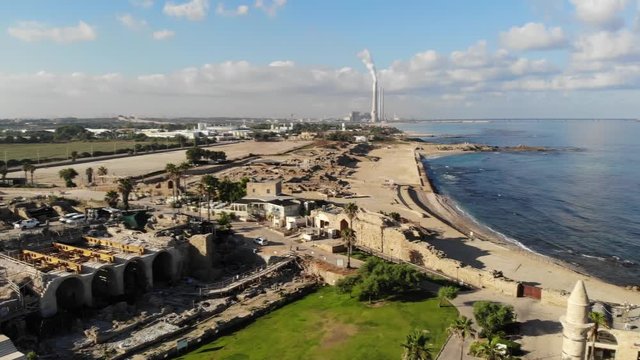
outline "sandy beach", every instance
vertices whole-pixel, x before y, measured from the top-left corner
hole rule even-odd
[[[373,211],[397,212],[424,227],[438,231],[440,235],[431,241],[437,248],[445,251],[448,257],[458,260],[477,268],[502,271],[505,276],[518,281],[547,288],[570,291],[578,279],[584,280],[590,296],[595,299],[619,303],[628,302],[640,305],[640,293],[607,283],[597,278],[577,271],[558,260],[548,258],[520,248],[515,244],[508,243],[473,225],[473,221],[451,209],[452,203],[438,195],[421,191],[419,175],[414,153],[415,147],[421,147],[420,153],[429,156],[444,154],[436,146],[419,143],[401,143],[373,150],[369,155],[379,157],[379,162],[362,162],[350,181],[354,190],[358,193],[370,197],[355,199],[359,205]],[[475,234],[473,239],[468,238],[468,229],[473,229]],[[423,207],[428,208],[431,213],[437,213],[437,217],[430,215]],[[412,188],[415,192],[415,196],[411,196]],[[445,218],[446,223],[437,218]],[[354,200],[340,200],[345,202]]]

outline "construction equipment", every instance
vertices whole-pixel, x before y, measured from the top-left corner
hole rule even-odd
[[[59,257],[44,254],[29,250],[22,250],[22,254],[26,261],[27,260],[44,261],[45,263],[59,267],[61,266],[70,271],[78,273],[82,272],[82,265],[74,262],[59,258]]]
[[[101,261],[105,262],[114,263],[115,261],[115,256],[113,255],[88,249],[82,248],[60,243],[53,243],[53,246],[57,249],[62,251],[76,253],[86,257],[96,258]]]
[[[107,247],[112,248],[126,252],[141,255],[145,254],[145,248],[141,246],[125,244],[118,242],[105,239],[96,238],[88,236],[84,236],[85,239],[89,244],[94,245],[103,246]]]

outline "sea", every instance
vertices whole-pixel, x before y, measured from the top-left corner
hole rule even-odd
[[[421,138],[425,141],[446,144],[465,142],[501,146],[515,146],[520,145],[549,147],[549,151],[516,152],[498,151],[436,157],[426,159],[430,173],[439,191],[453,200],[458,208],[476,221],[499,233],[504,239],[531,251],[570,263],[590,274],[617,285],[640,285],[640,120],[534,120],[424,121],[394,125],[402,130],[430,136]]]

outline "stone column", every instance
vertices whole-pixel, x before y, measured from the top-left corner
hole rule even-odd
[[[583,281],[579,280],[576,284],[567,302],[567,308],[566,315],[560,318],[563,328],[562,360],[584,360],[587,340],[587,333],[592,325],[588,321],[589,301]]]

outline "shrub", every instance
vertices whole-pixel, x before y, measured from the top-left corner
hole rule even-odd
[[[516,320],[516,315],[513,308],[514,306],[485,301],[479,301],[473,304],[473,312],[477,323],[483,328],[483,332],[480,334],[487,337],[491,337],[501,331],[508,325],[512,323]]]

